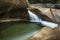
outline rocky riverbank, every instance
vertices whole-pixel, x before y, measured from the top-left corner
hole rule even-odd
[[[54,29],[47,27],[45,27],[43,28],[37,32],[37,33],[32,36],[33,37],[28,38],[28,40],[60,40],[60,28],[58,29],[59,28]]]
[[[53,29],[49,27],[45,27],[40,30],[35,34],[26,40],[60,40],[60,25],[58,27]],[[49,8],[42,8],[38,5],[36,6],[34,5],[33,7],[33,5],[30,7],[34,8],[34,7],[38,9],[43,13],[41,14],[48,16],[44,19],[48,19],[47,18],[47,17],[51,19],[51,20],[55,22],[60,24],[59,22],[60,22],[59,19],[60,21],[60,13],[59,15],[60,11],[60,10],[56,9],[52,9],[52,11],[56,20],[57,21],[54,21],[53,17],[52,16]],[[48,21],[49,20],[47,20],[47,21]]]

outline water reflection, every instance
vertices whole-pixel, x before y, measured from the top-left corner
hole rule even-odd
[[[39,26],[35,23],[23,22],[9,22],[7,23],[2,23],[1,25],[2,29],[0,30],[1,32],[1,34],[0,34],[2,38],[0,38],[2,40],[24,40],[36,33],[39,29],[40,31],[41,26]]]

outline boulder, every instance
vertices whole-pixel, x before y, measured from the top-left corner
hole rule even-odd
[[[60,10],[58,9],[51,8],[51,11],[50,8],[42,8],[40,5],[37,4],[30,5],[30,7],[35,8],[42,12],[41,14],[46,15],[48,18],[45,18],[46,19],[50,18],[52,20],[52,22],[59,23],[60,24]],[[47,20],[47,21],[50,21],[50,20]],[[52,13],[51,13],[52,10]],[[53,16],[54,15],[54,17]],[[52,14],[53,14],[53,15]]]
[[[50,8],[42,8],[44,9],[40,9],[42,13],[43,14],[49,17],[53,22],[58,23],[60,24],[60,10],[56,9],[51,9],[50,11]],[[52,11],[52,12],[51,13],[51,11]],[[53,15],[52,16],[52,14],[53,14]]]
[[[0,14],[0,20],[5,20],[14,19],[18,19],[29,20],[28,11],[26,8],[17,8],[13,9],[8,12],[4,12]]]
[[[29,8],[28,9],[35,14],[40,18],[45,21],[53,22],[51,18],[44,14],[43,13],[42,11],[37,8],[31,7]]]
[[[28,7],[28,5],[26,1],[28,0],[0,0],[0,7],[7,7],[11,6],[12,7],[13,6],[18,7],[22,8],[20,7],[26,8],[24,7]]]
[[[58,35],[58,39],[60,40],[60,24],[58,28],[56,28],[56,30]]]
[[[27,0],[0,0],[0,20],[11,19],[28,19],[28,10],[27,9],[28,5]]]
[[[58,35],[56,30],[48,27],[45,27],[40,30],[35,34],[31,37],[26,40],[58,40]]]

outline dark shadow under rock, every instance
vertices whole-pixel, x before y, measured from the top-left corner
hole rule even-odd
[[[0,19],[23,19],[28,20],[29,19],[28,12],[27,8],[15,8],[13,9],[8,12],[4,12],[0,14]]]

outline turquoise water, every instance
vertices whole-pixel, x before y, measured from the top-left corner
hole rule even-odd
[[[43,27],[39,24],[26,22],[8,22],[6,23],[0,23],[0,25],[1,29],[0,30],[1,30],[0,33],[1,37],[0,35],[0,40],[25,40],[36,33],[36,32],[42,28]]]

